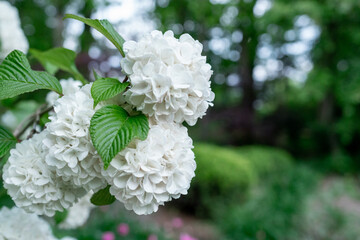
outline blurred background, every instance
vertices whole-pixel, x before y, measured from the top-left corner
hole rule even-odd
[[[22,27],[31,47],[40,51],[61,45],[79,53],[76,62],[78,67],[85,76],[90,76],[93,69],[109,77],[121,77],[120,54],[101,34],[74,20],[62,20],[65,13],[77,14],[90,18],[105,18],[115,25],[117,30],[127,40],[137,38],[154,29],[171,30],[178,36],[187,32],[204,45],[204,53],[213,69],[212,88],[216,95],[214,105],[197,125],[189,129],[190,135],[194,140],[196,159],[198,167],[188,195],[173,201],[160,209],[158,213],[144,217],[139,217],[123,209],[120,203],[94,210],[87,224],[75,231],[54,230],[60,236],[71,235],[80,239],[104,239],[104,233],[113,233],[116,239],[172,239],[285,240],[360,239],[360,184],[359,180],[360,160],[360,36],[360,0],[127,0],[89,1],[72,0],[13,0],[9,3],[18,8]],[[0,113],[4,124],[11,122],[15,125],[32,112],[44,101],[46,91],[28,94],[1,102]],[[7,198],[4,189],[0,189],[0,206],[13,204]],[[34,60],[34,69],[41,67]],[[59,78],[68,76],[60,71]]]

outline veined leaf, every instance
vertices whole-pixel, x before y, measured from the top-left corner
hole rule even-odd
[[[4,157],[5,155],[9,153],[12,148],[14,148],[17,142],[17,139],[8,131],[4,128],[0,126],[0,158]]]
[[[32,70],[28,61],[26,58],[25,54],[18,50],[15,50],[8,55],[5,59],[0,66],[0,100],[13,97],[27,92],[31,92],[40,89],[47,89],[52,90],[62,95],[62,88],[58,80],[53,76],[46,72],[34,71]]]
[[[111,186],[107,186],[106,188],[100,190],[93,195],[90,200],[92,204],[99,206],[108,205],[112,204],[116,199],[115,197],[111,195],[109,191],[110,187]]]
[[[76,54],[74,51],[64,48],[54,48],[43,52],[33,49],[30,50],[31,55],[37,59],[50,74],[55,74],[59,69],[67,72],[73,75],[76,80],[79,80],[85,84],[87,83],[85,79],[82,75],[78,70],[75,64]]]
[[[92,27],[101,33],[114,44],[116,48],[120,51],[121,55],[124,56],[123,45],[125,41],[120,35],[114,28],[111,23],[107,20],[102,20],[85,18],[71,14],[66,14],[64,18],[64,19],[69,18],[75,19],[80,21]]]
[[[121,83],[118,79],[112,78],[101,78],[96,80],[93,84],[91,88],[91,94],[94,100],[94,107],[100,102],[111,98],[114,97],[122,92],[129,86],[129,82]]]
[[[129,116],[125,110],[119,106],[115,105],[108,105],[98,110],[91,119],[90,128],[90,133],[93,144],[104,162],[104,168],[107,169],[107,168],[114,157],[129,144],[132,139],[137,138],[141,140],[145,140],[149,130],[149,126],[148,119],[142,114],[135,116]]]

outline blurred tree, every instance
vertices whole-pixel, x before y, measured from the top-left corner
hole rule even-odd
[[[11,0],[9,1],[18,9],[22,22],[23,28],[31,46],[29,47],[41,50],[46,50],[50,48],[63,46],[64,40],[64,32],[65,26],[63,18],[66,13],[78,14],[88,18],[96,11],[97,7],[108,5],[109,1],[100,1],[92,0],[86,1],[54,0],[31,0],[27,1]],[[83,32],[79,37],[79,51],[87,52],[94,41],[93,37],[88,26],[85,26]]]
[[[360,76],[359,66],[360,60],[360,52],[359,48],[360,40],[360,2],[355,0],[343,1],[328,0],[318,1],[311,0],[305,1],[295,1],[275,0],[273,4],[272,10],[268,12],[266,21],[277,22],[288,22],[306,18],[311,19],[321,30],[321,34],[311,50],[311,56],[313,63],[313,67],[303,87],[296,89],[296,94],[288,98],[290,108],[296,106],[307,110],[298,115],[304,122],[303,128],[296,140],[298,141],[296,145],[302,152],[301,141],[312,141],[312,152],[324,155],[331,153],[331,157],[336,165],[338,161],[343,161],[345,156],[351,153],[353,157],[359,156],[359,150],[356,143],[360,138],[360,129],[357,123],[360,118],[359,104]],[[283,44],[285,39],[273,38],[273,44]],[[289,30],[283,27],[283,31]]]

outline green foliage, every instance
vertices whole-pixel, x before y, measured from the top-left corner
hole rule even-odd
[[[96,149],[104,162],[104,168],[107,168],[114,157],[129,144],[132,139],[137,138],[141,140],[145,140],[149,130],[149,124],[147,118],[142,114],[131,116],[122,108],[116,105],[108,105],[98,110],[91,119],[90,130],[91,139]]]
[[[244,147],[236,149],[201,143],[202,144],[196,144],[194,149],[197,165],[196,175],[189,190],[189,195],[181,198],[177,200],[184,209],[195,211],[199,216],[214,217],[215,214],[224,210],[228,204],[239,203],[243,202],[247,197],[249,189],[253,186],[263,177],[268,174],[279,174],[291,167],[293,160],[285,151],[262,146]]]
[[[275,240],[283,240],[290,239],[294,240],[313,239],[327,239],[332,240],[339,239],[348,240],[357,239],[359,233],[357,224],[360,220],[360,216],[358,211],[360,204],[360,195],[357,181],[350,178],[328,177],[323,177],[306,166],[299,165],[290,169],[286,172],[280,175],[274,174],[265,178],[261,185],[254,188],[245,203],[238,205],[233,205],[228,208],[227,211],[217,216],[219,224],[228,239],[239,239],[250,240],[254,239]]]
[[[122,56],[124,56],[123,45],[125,41],[114,28],[108,20],[102,20],[85,18],[81,17],[71,14],[66,14],[64,18],[64,19],[69,18],[75,19],[80,21],[92,27],[101,33],[114,44],[117,49],[118,49]]]
[[[316,186],[318,177],[316,173],[312,171],[308,168],[303,166],[297,166],[281,174],[274,174],[262,182],[262,184],[252,190],[246,203],[239,205],[234,205],[228,208],[226,212],[218,216],[219,223],[227,237],[230,239],[242,239],[246,240],[257,239],[275,240],[288,239],[298,239],[299,234],[296,230],[297,218],[298,214],[302,212],[306,197],[313,191]]]
[[[360,220],[359,208],[360,204],[360,198],[358,182],[350,178],[328,177],[322,180],[322,185],[319,185],[318,190],[313,192],[306,200],[302,210],[298,216],[298,220],[294,226],[300,233],[300,240],[305,238],[310,239],[323,239],[334,240],[338,239],[349,240],[357,239],[359,235],[358,223]]]
[[[80,80],[84,84],[88,83],[78,70],[75,64],[76,54],[74,51],[64,48],[54,48],[43,52],[33,49],[30,50],[31,55],[37,59],[50,74],[54,75],[58,70],[62,70],[67,72],[73,75],[76,80]]]
[[[9,131],[8,131],[4,128],[0,126],[0,158],[1,158],[8,154],[11,149],[16,146],[17,140]]]
[[[94,100],[94,107],[100,102],[111,98],[114,97],[122,92],[129,86],[129,82],[121,83],[118,79],[112,78],[98,78],[93,84],[91,88],[91,94]]]
[[[40,89],[47,89],[52,90],[60,94],[62,93],[62,88],[59,82],[56,78],[45,72],[34,71],[32,70],[28,61],[26,58],[25,54],[20,51],[16,50],[8,55],[5,59],[0,66],[0,99],[10,98],[27,92],[31,92]]]
[[[235,189],[242,189],[245,193],[245,189],[254,182],[256,178],[256,174],[250,162],[235,151],[230,149],[213,145],[203,144],[196,144],[194,150],[196,158],[197,166],[196,176],[194,180],[194,184],[203,184],[202,188],[206,188],[210,191],[219,191],[220,196],[221,195],[228,193]],[[203,186],[209,184],[214,186]]]
[[[290,154],[283,150],[265,146],[258,146],[254,145],[252,146],[245,146],[236,148],[237,152],[243,157],[249,160],[252,166],[255,170],[260,176],[267,174],[272,174],[278,171],[280,172],[289,169],[294,161]]]
[[[115,197],[111,195],[109,191],[110,187],[111,186],[107,186],[106,188],[100,190],[94,194],[91,198],[91,203],[97,206],[109,205],[113,203],[116,199]]]
[[[65,208],[65,210],[61,212],[57,211],[54,216],[54,220],[56,224],[60,224],[61,223],[65,220],[68,215],[68,212]]]

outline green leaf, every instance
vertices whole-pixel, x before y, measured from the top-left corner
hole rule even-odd
[[[119,106],[115,105],[108,105],[98,110],[91,119],[90,128],[90,133],[93,144],[104,162],[104,168],[107,169],[112,159],[129,144],[132,139],[137,138],[141,140],[145,140],[149,130],[149,124],[147,118],[142,114],[135,116],[129,116],[125,110]]]
[[[41,127],[44,127],[46,124],[47,123],[51,121],[49,118],[49,116],[50,116],[48,112],[46,113],[45,113],[40,117],[39,124]]]
[[[97,206],[109,205],[113,203],[116,199],[113,195],[111,195],[109,191],[110,187],[111,186],[107,186],[107,187],[101,190],[100,190],[93,195],[90,201],[91,201],[91,203]]]
[[[68,215],[68,212],[65,208],[64,211],[60,212],[61,211],[56,211],[54,217],[55,222],[57,225],[61,223],[65,220]]]
[[[98,74],[96,74],[98,73],[94,70],[93,69],[93,73],[94,75],[95,81],[101,78],[103,78]]]
[[[12,148],[14,148],[17,142],[17,139],[8,131],[4,128],[0,126],[0,158],[1,158],[8,154]]]
[[[94,82],[91,88],[91,94],[94,100],[94,107],[100,102],[111,98],[114,97],[122,92],[129,86],[129,82],[121,83],[118,79],[112,78],[100,78]]]
[[[46,72],[34,71],[32,70],[28,61],[26,58],[25,54],[18,50],[15,50],[8,55],[5,59],[0,66],[0,100],[13,97],[27,92],[31,92],[40,89],[48,89],[56,92],[62,95],[62,88],[58,80],[53,76]]]
[[[73,75],[75,79],[79,80],[85,84],[87,83],[85,79],[82,75],[78,70],[75,64],[76,54],[74,51],[64,48],[54,48],[47,51],[42,52],[34,49],[30,49],[31,55],[37,59],[50,74],[55,74],[58,70],[62,70],[69,73]]]
[[[92,27],[101,33],[115,45],[115,46],[120,52],[122,56],[125,56],[123,49],[123,45],[125,41],[114,28],[108,20],[102,20],[85,18],[71,14],[66,14],[64,18],[64,19],[69,18],[75,19],[80,21]]]

